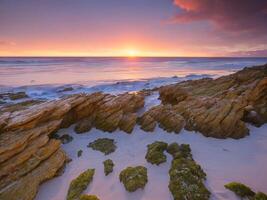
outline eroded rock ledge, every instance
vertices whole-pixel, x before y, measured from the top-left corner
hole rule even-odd
[[[174,132],[178,133],[184,125],[187,130],[199,132],[206,136],[218,138],[242,138],[249,134],[249,130],[244,122],[249,122],[257,126],[267,122],[267,65],[244,69],[234,74],[216,79],[207,78],[199,80],[187,81],[176,84],[166,86],[159,88],[160,98],[163,104],[152,108],[145,113],[139,120],[142,129],[146,131],[153,131],[157,121],[161,127],[169,132]]]
[[[0,112],[0,199],[7,200],[17,199],[24,200],[29,200],[34,198],[37,192],[38,187],[42,182],[55,176],[67,160],[67,156],[60,148],[60,141],[49,137],[60,128],[65,128],[81,120],[90,119],[95,127],[104,131],[113,131],[118,128],[130,134],[135,124],[136,117],[128,117],[131,116],[137,116],[135,112],[144,105],[144,96],[141,94],[124,94],[117,96],[100,93],[95,93],[88,95],[84,94],[74,95],[58,100],[47,102],[32,106],[28,108],[13,112]]]

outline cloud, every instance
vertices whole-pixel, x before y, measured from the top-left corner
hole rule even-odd
[[[179,13],[173,18],[173,22],[180,23],[188,23],[196,21],[210,21],[216,28],[226,32],[232,33],[245,34],[257,33],[266,34],[267,28],[267,0],[174,0],[174,4],[181,9]]]
[[[267,49],[263,49],[261,50],[244,51],[238,51],[229,53],[227,56],[232,56],[247,57],[267,57]]]

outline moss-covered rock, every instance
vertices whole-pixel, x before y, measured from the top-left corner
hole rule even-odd
[[[252,199],[254,197],[255,193],[256,192],[254,192],[247,186],[241,183],[236,182],[232,182],[227,184],[226,183],[225,188],[226,188],[230,190],[236,194],[238,196],[242,198],[247,198]]]
[[[103,162],[104,166],[104,171],[106,176],[111,173],[113,172],[114,163],[113,162],[111,159],[108,159]]]
[[[97,196],[93,195],[88,195],[84,194],[80,196],[79,200],[100,200]]]
[[[77,156],[80,157],[81,157],[83,152],[84,151],[80,150],[77,152]]]
[[[149,163],[158,165],[164,162],[166,162],[166,154],[165,156],[164,152],[167,148],[168,144],[164,142],[158,141],[155,142],[151,144],[147,145],[147,152],[145,157],[146,159]]]
[[[119,177],[121,182],[123,183],[126,190],[130,192],[133,192],[140,188],[144,188],[148,180],[147,174],[147,170],[145,167],[141,166],[136,166],[138,167],[128,167],[122,171],[121,172]]]
[[[93,180],[94,172],[95,174],[95,169],[88,169],[79,175],[78,177],[71,181],[68,191],[67,198],[67,200],[75,200],[79,198],[81,194],[87,187],[91,182]]]
[[[241,183],[237,182],[233,182],[226,184],[225,187],[233,192],[238,196],[245,199],[252,200],[267,200],[267,195],[261,192],[259,192],[255,193],[252,189],[245,185]]]
[[[192,159],[192,156],[190,146],[187,144],[182,144],[180,145],[176,143],[173,143],[169,144],[167,148],[167,152],[172,155],[174,159],[183,157],[184,158],[188,158]]]
[[[254,197],[254,199],[252,200],[267,200],[267,195],[261,192],[258,192]]]
[[[189,145],[178,145],[176,142],[168,146],[168,152],[173,155],[173,160],[169,172],[170,180],[169,184],[169,188],[175,200],[200,200],[198,199],[205,200],[209,200],[210,192],[206,188],[203,182],[205,180],[206,176],[205,172],[201,168],[198,164],[194,161],[190,152],[191,152]]]
[[[107,155],[115,151],[117,147],[115,144],[114,140],[113,139],[105,138],[100,138],[96,140],[95,141],[88,144],[88,147],[93,148],[91,149],[99,151],[105,154],[106,155]]]

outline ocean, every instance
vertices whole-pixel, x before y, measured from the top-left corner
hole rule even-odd
[[[247,66],[253,66],[267,63],[267,58],[184,58],[180,57],[176,58],[143,58],[139,57],[135,58],[103,57],[39,57],[20,57],[12,58],[2,57],[0,60],[0,92],[13,91],[26,91],[29,96],[33,98],[38,98],[51,99],[59,97],[64,93],[68,94],[84,92],[88,93],[100,91],[117,94],[117,93],[137,91],[143,89],[148,89],[181,81],[206,77],[210,77],[214,78],[235,72]],[[66,87],[75,89],[64,91]]]

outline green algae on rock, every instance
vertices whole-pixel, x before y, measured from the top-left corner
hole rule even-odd
[[[81,150],[80,149],[77,153],[77,155],[78,157],[82,156],[83,151]]]
[[[148,180],[147,174],[147,170],[145,167],[141,166],[137,166],[135,167],[128,167],[122,171],[121,172],[119,176],[120,180],[124,185],[125,189],[130,192],[133,192],[140,188],[144,188]]]
[[[252,189],[245,185],[241,183],[237,182],[232,182],[227,184],[226,183],[225,187],[233,192],[238,196],[242,198],[242,199],[245,198],[249,200],[267,200],[267,195],[261,192],[255,193]]]
[[[114,163],[113,162],[111,159],[108,159],[103,162],[104,166],[104,171],[106,176],[111,173],[113,172]]]
[[[255,195],[253,200],[267,200],[267,195],[265,193],[259,192]]]
[[[100,199],[96,196],[94,195],[88,195],[84,194],[80,196],[79,200],[98,200]]]
[[[226,184],[225,187],[226,188],[230,190],[236,194],[236,195],[241,197],[242,198],[246,198],[244,197],[251,198],[255,195],[255,191],[254,193],[250,188],[245,185],[241,183],[236,182],[233,182]]]
[[[89,143],[87,147],[89,147],[93,149],[94,150],[100,151],[101,152],[105,154],[106,155],[107,155],[115,151],[117,147],[115,144],[114,140],[113,139],[105,138],[100,138],[98,139],[93,142]]]
[[[95,169],[88,169],[79,175],[78,177],[71,181],[68,191],[67,198],[67,200],[74,200],[78,199],[81,194],[87,187],[91,182],[93,180],[94,172],[95,174]]]
[[[158,165],[164,162],[166,162],[166,154],[165,156],[164,152],[167,148],[168,144],[164,142],[159,141],[155,141],[154,143],[147,145],[147,152],[145,157],[146,159],[149,163]]]
[[[209,200],[210,192],[208,191],[203,183],[206,177],[205,172],[201,168],[193,159],[191,154],[191,150],[189,145],[180,145],[180,147],[177,143],[173,143],[168,146],[168,152],[173,156],[173,160],[169,172],[170,180],[169,184],[169,188],[175,200],[188,200],[186,199],[195,200]]]

